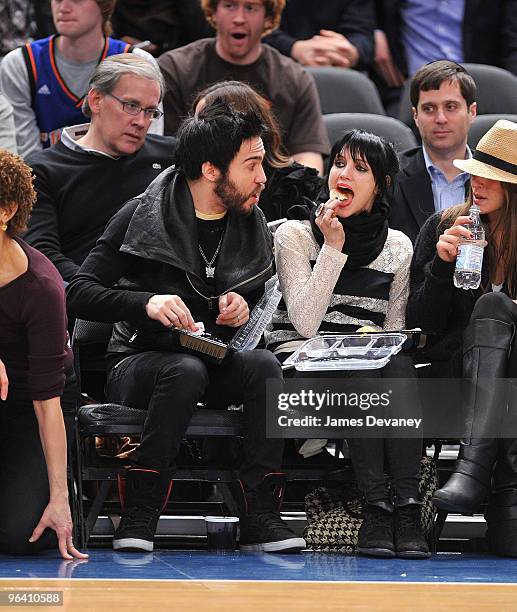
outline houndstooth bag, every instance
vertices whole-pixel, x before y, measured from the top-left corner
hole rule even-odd
[[[320,486],[307,494],[305,501],[307,524],[304,533],[307,547],[317,551],[330,552],[353,553],[357,545],[359,528],[362,522],[362,500],[359,490],[349,488]],[[420,495],[423,503],[421,517],[422,525],[425,536],[430,539],[432,532],[435,512],[431,500],[434,493],[438,486],[438,472],[437,461],[430,457],[423,457],[421,462]]]

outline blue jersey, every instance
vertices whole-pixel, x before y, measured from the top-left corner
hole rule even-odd
[[[27,66],[32,95],[32,107],[35,113],[41,137],[42,145],[46,148],[58,141],[63,127],[84,123],[90,120],[80,111],[85,96],[80,97],[69,89],[58,70],[55,55],[55,46],[56,36],[51,36],[47,38],[28,43],[23,48],[23,52]],[[131,50],[131,45],[118,40],[107,38],[102,52],[98,60],[99,64],[105,57],[120,53],[125,53]]]

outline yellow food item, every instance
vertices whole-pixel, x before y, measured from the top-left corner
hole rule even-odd
[[[345,201],[349,199],[349,195],[336,189],[332,189],[329,194],[332,199],[336,199],[341,201]]]
[[[378,330],[372,326],[366,325],[367,326],[363,326],[356,330],[356,333],[365,333],[363,334],[370,333],[374,333],[378,332]]]

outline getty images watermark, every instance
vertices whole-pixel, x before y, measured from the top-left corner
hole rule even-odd
[[[271,438],[320,438],[379,437],[456,439],[476,434],[467,429],[472,420],[469,416],[471,398],[475,396],[478,401],[490,401],[494,393],[494,384],[501,386],[503,393],[497,395],[504,398],[490,427],[483,435],[491,437],[517,437],[517,394],[512,389],[512,383],[517,389],[517,381],[506,379],[480,379],[475,383],[458,379],[395,379],[342,377],[338,378],[304,378],[281,381],[267,381],[267,435]]]
[[[413,427],[420,430],[423,418],[378,416],[372,413],[361,417],[351,416],[333,416],[326,410],[329,408],[358,409],[364,412],[379,408],[389,408],[393,389],[381,393],[371,392],[339,392],[327,390],[323,392],[317,392],[312,389],[302,389],[298,392],[286,393],[278,393],[278,411],[286,413],[278,416],[278,426],[283,427],[344,427],[348,428],[379,427]],[[307,414],[303,416],[291,416],[292,410],[297,408],[313,410],[317,413],[325,412],[324,416],[318,416],[314,414]]]

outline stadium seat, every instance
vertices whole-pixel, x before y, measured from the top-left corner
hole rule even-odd
[[[331,144],[335,143],[343,134],[346,131],[355,128],[366,130],[386,139],[394,145],[398,152],[417,146],[417,142],[415,137],[410,128],[399,121],[390,117],[366,113],[335,113],[322,116],[325,124]]]
[[[378,92],[373,82],[365,75],[357,71],[331,67],[309,67],[305,69],[311,73],[314,78],[319,95],[323,115],[333,113],[368,113],[386,115]]]
[[[107,499],[113,483],[124,466],[124,462],[116,459],[107,459],[99,456],[96,447],[96,438],[127,436],[137,436],[141,434],[146,415],[145,411],[112,403],[95,403],[88,395],[89,389],[88,378],[95,380],[97,375],[104,376],[104,355],[107,343],[111,335],[111,324],[76,320],[72,342],[74,353],[76,371],[86,403],[79,407],[77,419],[76,444],[76,474],[78,489],[80,523],[80,546],[86,546],[96,521]],[[201,407],[194,414],[186,433],[186,438],[230,436],[239,437],[243,436],[242,413],[237,410],[211,410]],[[184,467],[179,465],[174,477],[175,481],[182,480],[207,481],[223,483],[236,481],[238,477],[236,470],[197,464]],[[98,488],[85,517],[84,486],[85,481],[97,481]],[[219,486],[225,501],[231,512],[236,512],[235,501],[227,487]]]
[[[104,396],[91,397],[93,389],[98,395],[105,379],[105,369],[104,356],[112,328],[111,324],[87,321],[78,319],[75,323],[72,343],[76,370],[84,402],[78,409],[75,440],[75,474],[77,486],[79,538],[80,546],[86,546],[99,515],[106,503],[113,485],[125,464],[123,459],[112,457],[107,458],[99,454],[96,443],[100,438],[137,437],[141,434],[147,411],[112,403],[106,403]],[[218,494],[231,514],[237,514],[237,502],[230,485],[238,480],[238,471],[232,463],[232,458],[224,459],[216,465],[210,458],[196,457],[194,461],[183,462],[179,456],[174,481],[192,481],[217,483]],[[213,410],[199,404],[184,435],[194,444],[223,437],[242,439],[244,433],[243,416],[241,411],[230,407],[226,410]],[[288,481],[318,481],[329,475],[329,467],[325,465],[311,465],[289,465],[285,471]],[[95,483],[96,493],[86,500],[84,486],[87,481]],[[223,448],[232,446],[227,444]]]
[[[517,114],[517,77],[508,71],[497,67],[481,64],[464,64],[464,66],[474,79],[477,86],[477,115],[494,114]],[[404,87],[401,99],[399,118],[405,124],[416,130],[413,119],[410,100],[410,80],[408,80]]]
[[[503,119],[517,123],[517,114],[486,114],[477,116],[470,129],[468,137],[468,145],[473,150],[476,148],[477,144],[481,138],[498,120]]]

